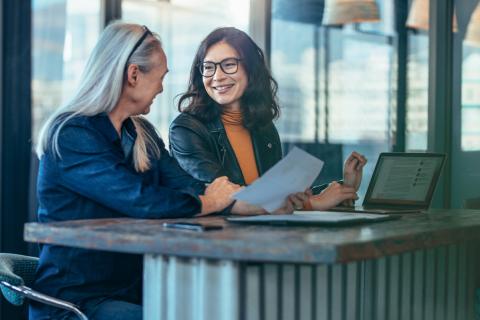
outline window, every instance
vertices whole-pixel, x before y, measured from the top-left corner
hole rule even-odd
[[[32,39],[33,43],[32,72],[32,93],[33,99],[32,114],[33,118],[32,139],[35,144],[39,130],[50,114],[69,99],[74,91],[87,59],[97,40],[101,28],[100,9],[100,0],[79,2],[74,0],[34,0],[32,4],[33,12],[33,18]]]
[[[406,149],[411,151],[415,150],[419,150],[423,151],[427,149],[428,115],[428,45],[428,34],[424,31],[410,30],[408,39],[409,45],[407,72],[408,77],[407,82],[408,89],[407,102],[406,139]]]
[[[393,30],[393,0],[378,1],[381,18],[379,23],[352,24],[341,27],[327,27],[321,25],[323,8],[323,1],[308,2],[310,6],[292,6],[289,2],[282,0],[272,0],[272,45],[271,64],[273,74],[279,84],[279,99],[282,113],[276,125],[287,150],[293,144],[303,147],[326,162],[317,184],[341,178],[344,160],[354,150],[364,154],[369,160],[360,192],[362,196],[365,192],[379,152],[388,151],[392,144],[394,128],[396,84],[396,67],[394,63]]]
[[[149,114],[148,118],[155,124],[163,139],[167,139],[169,126],[178,113],[177,106],[179,94],[186,91],[189,78],[190,68],[197,49],[201,41],[212,31],[216,28],[226,26],[233,26],[248,32],[249,24],[249,0],[172,0],[168,2],[138,1],[129,0],[122,3],[123,20],[147,25],[153,31],[160,35],[168,61],[169,71],[164,83],[164,92],[156,98]]]
[[[461,149],[464,151],[476,151],[480,150],[480,66],[480,48],[478,47],[479,43],[475,45],[464,43],[463,50],[462,79],[462,98],[461,121]]]

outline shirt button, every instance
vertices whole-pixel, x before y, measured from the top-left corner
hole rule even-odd
[[[272,143],[268,143],[267,146],[267,147],[271,149],[272,147]]]

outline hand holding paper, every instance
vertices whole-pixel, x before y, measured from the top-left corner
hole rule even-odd
[[[320,160],[298,148],[294,148],[290,153],[262,176],[249,186],[236,193],[233,198],[242,201],[262,207],[269,212],[273,212],[283,206],[284,202],[289,195],[298,192],[302,192],[312,184],[320,172],[324,163]]]

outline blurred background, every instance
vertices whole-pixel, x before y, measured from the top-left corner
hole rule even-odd
[[[197,47],[202,39],[216,27],[234,26],[247,32],[264,50],[274,77],[279,83],[278,96],[282,114],[276,122],[283,144],[284,154],[296,145],[325,161],[326,165],[316,182],[326,182],[341,178],[344,159],[355,149],[369,159],[359,196],[363,198],[379,152],[389,151],[446,152],[448,159],[435,195],[434,207],[461,208],[468,201],[480,197],[480,32],[480,12],[478,0],[356,0],[82,0],[0,1],[1,54],[0,67],[1,146],[0,251],[21,252],[28,251],[22,239],[23,223],[35,220],[36,207],[35,186],[37,160],[32,151],[36,142],[39,129],[47,117],[60,105],[66,102],[75,90],[87,58],[104,26],[113,20],[120,19],[145,25],[160,35],[167,55],[170,70],[165,81],[164,93],[156,99],[148,117],[156,126],[165,141],[168,137],[168,127],[177,114],[178,97],[186,88],[189,70]]]

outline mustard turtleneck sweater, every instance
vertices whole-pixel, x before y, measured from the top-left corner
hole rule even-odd
[[[222,122],[226,131],[227,136],[233,149],[243,175],[246,184],[248,185],[255,181],[259,176],[250,133],[243,125],[243,119],[241,111],[224,111],[221,117]],[[303,203],[303,210],[313,210],[310,198]]]
[[[226,131],[227,136],[233,149],[246,184],[249,185],[259,177],[250,131],[243,126],[243,119],[241,111],[224,111],[221,117],[222,122]]]

